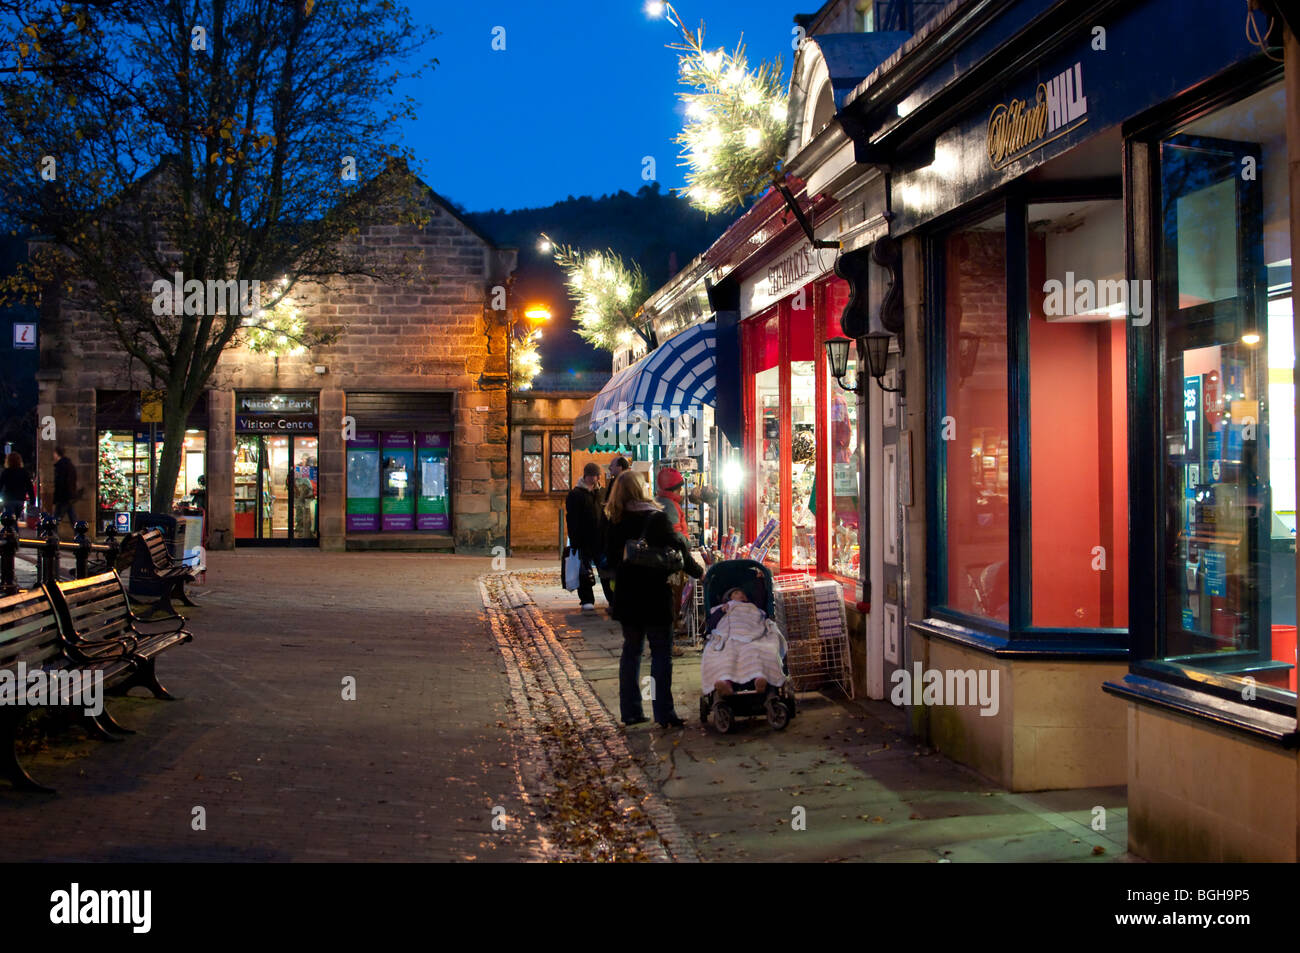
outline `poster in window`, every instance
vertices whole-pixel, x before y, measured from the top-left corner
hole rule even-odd
[[[447,482],[447,470],[450,441],[450,434],[439,432],[418,432],[417,437],[417,453],[419,468],[419,495],[417,505],[416,528],[420,530],[450,530]]]
[[[350,532],[373,532],[379,530],[380,494],[380,465],[379,436],[377,431],[358,431],[354,439],[347,442],[346,474],[347,478],[346,529]]]
[[[416,491],[414,439],[413,432],[385,432],[381,439],[382,468],[381,473],[381,526],[384,531],[409,531],[415,529]]]

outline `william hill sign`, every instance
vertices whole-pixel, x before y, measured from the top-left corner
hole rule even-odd
[[[1033,104],[1017,97],[995,106],[989,117],[987,132],[987,153],[992,169],[1000,169],[1027,154],[1067,134],[1087,121],[1087,99],[1084,93],[1081,63],[1077,63],[1047,81],[1038,83]]]

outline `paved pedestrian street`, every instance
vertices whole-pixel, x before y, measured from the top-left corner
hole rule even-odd
[[[89,740],[77,727],[36,723],[21,743],[23,764],[56,795],[32,795],[0,785],[0,849],[10,861],[435,861],[618,860],[673,861],[1110,861],[1126,858],[1123,789],[1012,795],[907,740],[898,711],[887,704],[802,695],[800,715],[780,734],[758,719],[725,737],[698,722],[698,651],[675,660],[673,690],[685,729],[617,724],[617,665],[621,636],[603,612],[580,614],[574,595],[560,590],[552,559],[512,558],[501,572],[486,558],[405,554],[345,554],[280,549],[211,554],[198,609],[188,610],[195,641],[161,656],[159,677],[181,699],[171,703],[137,695],[108,700],[113,716],[137,733],[116,744]],[[1097,805],[1106,808],[1106,830],[1090,827]],[[30,830],[58,831],[57,836],[31,838]]]

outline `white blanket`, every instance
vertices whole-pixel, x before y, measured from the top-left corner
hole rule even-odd
[[[702,693],[712,692],[716,682],[724,680],[739,684],[761,677],[774,687],[783,686],[785,679],[780,660],[784,651],[784,640],[778,627],[758,607],[748,603],[731,603],[706,642],[701,659],[701,677]]]

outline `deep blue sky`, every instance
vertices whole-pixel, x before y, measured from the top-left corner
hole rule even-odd
[[[641,0],[409,0],[414,16],[441,33],[427,48],[440,64],[423,78],[399,89],[417,99],[420,119],[404,133],[424,180],[436,191],[472,211],[546,206],[572,195],[593,195],[641,188],[642,156],[655,157],[657,178],[665,189],[684,185],[675,138],[682,125],[677,78],[677,53],[666,48],[679,35],[666,20],[649,20]],[[705,21],[705,47],[733,49],[742,32],[750,65],[780,55],[787,79],[791,65],[793,14],[817,10],[821,0],[681,0],[675,6],[689,28]],[[505,51],[492,51],[493,27],[505,27]]]

